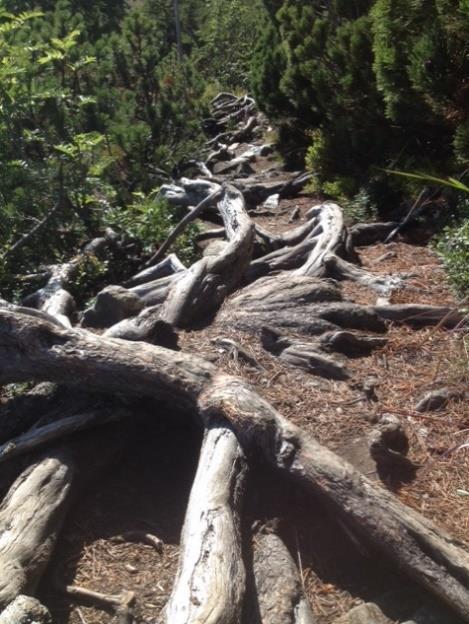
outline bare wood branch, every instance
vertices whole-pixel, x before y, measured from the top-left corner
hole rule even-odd
[[[166,608],[165,621],[169,624],[239,624],[245,588],[245,573],[242,555],[239,509],[246,469],[244,455],[234,433],[227,427],[211,426],[206,430],[199,459],[199,465],[192,488],[182,535],[182,549],[180,566],[169,602]]]
[[[156,253],[146,262],[146,266],[148,267],[160,261],[164,255],[180,234],[184,231],[188,224],[195,220],[206,208],[219,199],[222,193],[222,188],[219,187],[202,200],[199,204],[188,213],[184,217],[172,230],[165,241],[161,245]]]

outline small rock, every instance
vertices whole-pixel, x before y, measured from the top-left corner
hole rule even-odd
[[[402,624],[456,624],[457,620],[449,612],[437,607],[432,607],[425,605],[418,609],[413,615],[411,619]]]
[[[137,315],[145,306],[144,301],[136,294],[120,286],[108,286],[98,294],[94,306],[85,311],[82,322],[82,326],[100,328],[109,327],[119,322],[128,317]]]
[[[464,392],[444,388],[427,393],[420,401],[419,401],[415,408],[417,412],[436,411],[445,407],[450,400],[460,400],[464,398]]]
[[[345,615],[340,618],[335,620],[333,624],[393,624],[392,620],[387,617],[375,603],[365,603],[354,608]]]
[[[279,202],[279,197],[280,197],[278,193],[270,195],[263,203],[262,202],[261,208],[268,210],[274,210],[278,208]]]

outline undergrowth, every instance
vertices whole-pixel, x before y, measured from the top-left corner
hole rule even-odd
[[[446,226],[437,238],[434,246],[442,260],[448,275],[457,294],[465,300],[469,295],[469,195],[463,197],[458,203],[457,207],[458,217],[458,223]]]
[[[107,225],[111,226],[131,239],[137,241],[142,245],[142,254],[150,254],[162,244],[172,229],[184,215],[185,208],[173,207],[157,195],[157,190],[153,190],[150,194],[134,193],[134,201],[124,209],[120,208],[115,208],[109,211],[106,216]],[[190,224],[182,234],[177,238],[172,247],[172,251],[176,253],[182,262],[190,264],[196,260],[198,256],[196,237],[199,232],[197,224]]]

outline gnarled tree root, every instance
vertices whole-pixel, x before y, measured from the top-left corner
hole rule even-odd
[[[197,412],[207,426],[225,421],[248,456],[262,457],[274,469],[283,471],[301,484],[305,492],[322,498],[350,529],[376,550],[469,622],[469,555],[463,546],[418,513],[404,505],[390,493],[373,484],[350,465],[285,419],[243,381],[219,373],[213,365],[194,356],[140,343],[138,350],[133,349],[130,343],[98,337],[81,330],[59,330],[57,326],[6,311],[0,311],[0,383],[40,378],[68,382],[78,380],[100,390],[152,397],[158,400],[165,396],[176,405]]]
[[[206,428],[198,468],[192,488],[183,529],[181,562],[172,593],[165,611],[165,621],[169,624],[237,624],[240,620],[245,588],[245,574],[242,551],[239,513],[246,469],[245,458],[235,434],[227,427],[214,424]]]

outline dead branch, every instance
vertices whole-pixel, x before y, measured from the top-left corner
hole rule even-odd
[[[134,624],[135,621],[133,613],[135,604],[135,593],[131,591],[122,591],[119,595],[107,594],[90,590],[79,586],[71,585],[62,586],[56,582],[57,589],[62,593],[69,597],[74,602],[86,606],[91,606],[96,608],[114,613],[116,624]]]
[[[146,262],[146,266],[151,266],[161,260],[166,252],[180,234],[184,231],[188,224],[195,220],[206,208],[219,199],[222,193],[222,188],[220,186],[205,198],[194,208],[187,214],[183,218],[172,230],[165,241],[161,245],[156,253]]]

